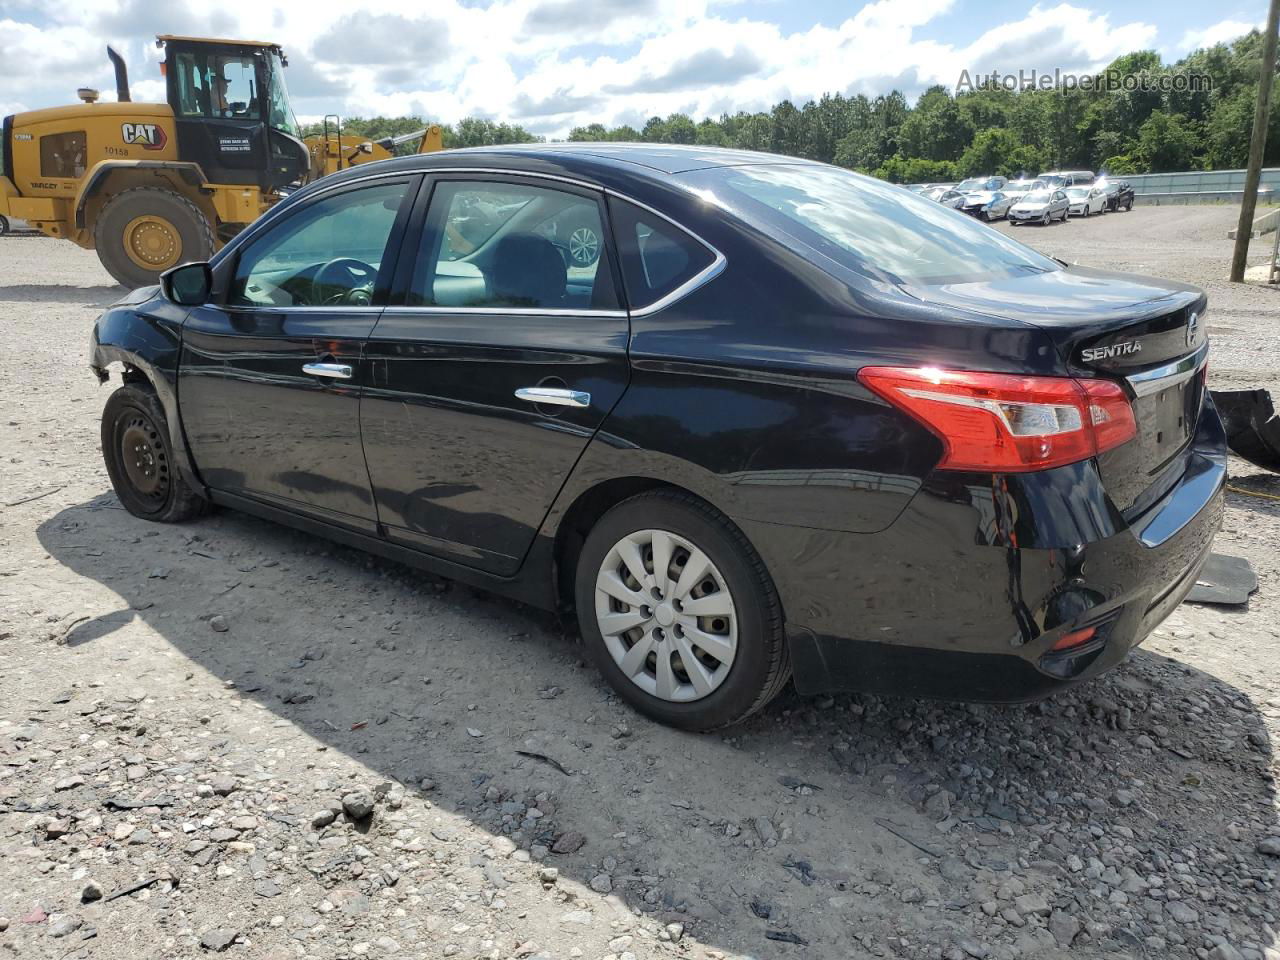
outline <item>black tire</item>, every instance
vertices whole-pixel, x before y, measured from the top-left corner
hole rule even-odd
[[[113,278],[126,287],[133,288],[158,283],[160,274],[169,267],[182,263],[209,260],[215,249],[215,240],[212,228],[201,211],[190,201],[180,194],[164,188],[141,187],[124,191],[110,199],[99,213],[94,226],[95,245],[100,261]],[[166,220],[177,234],[180,248],[155,268],[146,268],[133,260],[125,250],[125,229],[138,217],[152,217]]]
[[[707,731],[735,724],[766,706],[781,691],[791,676],[790,655],[784,635],[782,609],[775,587],[763,563],[742,532],[729,519],[696,497],[673,491],[654,491],[637,495],[613,507],[594,525],[581,551],[575,576],[575,597],[581,633],[592,660],[616,692],[634,708],[658,722],[689,731]],[[601,567],[613,546],[629,533],[658,528],[682,537],[704,552],[722,574],[738,616],[738,640],[734,659],[722,683],[703,698],[686,702],[664,700],[641,689],[624,674],[608,650],[595,615],[595,584]]]
[[[125,384],[112,393],[104,408],[101,424],[101,442],[104,461],[114,489],[122,505],[133,515],[147,520],[172,523],[190,520],[206,512],[209,503],[187,484],[176,464],[171,450],[167,420],[160,399],[149,385]],[[132,466],[126,458],[132,456]]]
[[[8,234],[11,228],[8,220],[5,216],[0,216],[0,236]]]

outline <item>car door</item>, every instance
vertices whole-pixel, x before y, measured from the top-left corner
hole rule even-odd
[[[360,408],[364,449],[379,514],[387,536],[402,544],[504,576],[515,573],[561,486],[601,422],[627,387],[629,323],[620,303],[605,209],[599,191],[533,177],[442,175],[435,178],[416,249],[398,274],[393,304],[381,316],[365,348],[371,378]]]
[[[359,438],[359,399],[368,377],[361,349],[382,308],[420,175],[371,179],[315,194],[268,224],[215,269],[216,301],[194,309],[185,324],[179,374],[179,403],[192,454],[203,479],[214,490],[252,498],[366,532],[376,531],[376,512]]]

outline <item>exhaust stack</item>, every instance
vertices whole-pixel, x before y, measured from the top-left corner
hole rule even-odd
[[[117,96],[118,102],[131,102],[127,71],[127,67],[121,55],[108,44],[106,53],[114,66]]]

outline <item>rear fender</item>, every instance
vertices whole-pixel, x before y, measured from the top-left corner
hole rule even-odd
[[[163,407],[168,424],[170,447],[179,472],[191,487],[207,497],[208,493],[193,462],[182,425],[178,400],[178,368],[181,346],[181,326],[188,311],[161,297],[158,287],[145,287],[134,291],[108,309],[96,322],[91,337],[88,365],[101,384],[109,379],[109,367],[117,362],[122,366],[121,379],[123,383],[145,380],[155,391]]]

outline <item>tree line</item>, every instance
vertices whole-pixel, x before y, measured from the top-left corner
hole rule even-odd
[[[1227,169],[1245,166],[1261,67],[1262,34],[1256,30],[1233,42],[1200,49],[1169,65],[1153,50],[1119,56],[1105,72],[1138,79],[1115,90],[1096,83],[1092,89],[968,89],[954,94],[943,86],[930,87],[912,106],[898,90],[879,96],[829,94],[798,107],[786,99],[766,111],[727,114],[698,121],[682,113],[650,118],[641,128],[592,124],[571,129],[569,141],[625,141],[720,146],[778,153],[828,162],[901,183],[948,181],[989,172],[1009,176],[1056,168],[1104,170],[1116,175],[1199,169]],[[519,125],[469,118],[443,128],[446,148],[540,141]],[[352,118],[344,123],[344,131],[377,139],[425,127],[420,117]],[[1280,98],[1273,97],[1265,165],[1280,165]],[[1181,76],[1207,76],[1211,83],[1197,86],[1159,80]]]

